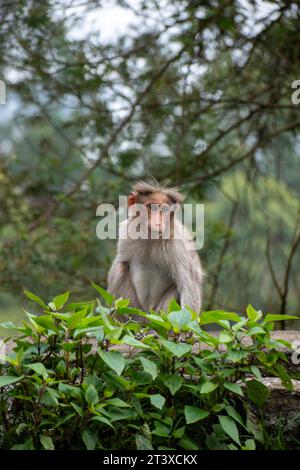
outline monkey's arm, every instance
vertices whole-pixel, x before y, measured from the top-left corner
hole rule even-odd
[[[169,303],[173,297],[176,301],[179,301],[179,294],[176,286],[175,285],[171,285],[163,295],[159,302],[155,307],[154,310],[158,311],[161,309],[165,311],[167,311]]]
[[[141,306],[138,300],[137,295],[131,280],[129,269],[129,264],[123,261],[119,261],[117,257],[114,261],[109,272],[108,277],[108,291],[112,294],[118,298],[121,297],[125,299],[129,298],[131,300],[130,304],[132,307],[141,308]]]
[[[180,296],[180,304],[182,308],[188,306],[197,312],[200,312],[202,301],[202,285],[203,271],[199,257],[196,251],[188,251],[184,245],[178,244],[175,258],[176,262],[172,265],[173,277],[175,282]]]

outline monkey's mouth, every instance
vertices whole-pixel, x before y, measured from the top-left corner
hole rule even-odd
[[[148,239],[156,240],[167,239],[171,239],[171,236],[168,230],[166,229],[160,230],[162,229],[156,229],[158,230],[153,229],[149,229],[148,234]]]
[[[149,229],[148,232],[148,238],[151,239],[155,239],[159,237],[161,237],[162,233],[161,230]]]

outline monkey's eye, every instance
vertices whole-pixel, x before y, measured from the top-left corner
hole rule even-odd
[[[159,204],[150,204],[152,205],[148,205],[147,207],[149,211],[153,212],[157,212],[161,209],[160,208]]]
[[[170,206],[168,204],[164,204],[162,205],[161,206],[161,212],[167,214],[165,213],[169,213],[170,209]]]

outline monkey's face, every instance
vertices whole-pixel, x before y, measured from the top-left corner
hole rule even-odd
[[[146,204],[147,211],[148,225],[148,229],[149,235],[154,234],[155,239],[159,234],[159,238],[164,235],[167,235],[167,232],[170,232],[171,219],[173,218],[173,214],[171,212],[171,208],[168,202],[162,202],[160,203],[156,202]]]
[[[159,193],[145,196],[141,196],[138,198],[128,200],[129,204],[134,210],[138,209],[140,219],[144,228],[145,228],[149,238],[154,239],[162,239],[160,238],[168,239],[171,237],[174,220],[174,209],[175,207],[172,201],[164,194]]]

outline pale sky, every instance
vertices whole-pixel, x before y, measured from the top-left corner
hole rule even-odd
[[[71,19],[73,14],[82,18],[70,29],[69,38],[80,40],[84,40],[90,32],[98,33],[101,42],[112,42],[128,31],[133,27],[138,29],[140,20],[131,10],[119,6],[115,6],[113,0],[106,0],[101,8],[91,8],[89,12],[87,7],[72,6],[72,0],[60,0],[64,8],[58,9],[55,13],[59,19],[63,14],[67,13],[67,17]],[[270,21],[273,17],[272,12],[278,8],[278,4],[262,0],[256,2],[256,12],[249,0],[239,0],[242,7],[249,11],[249,18],[247,24],[247,33],[251,35],[259,33],[260,27],[256,24],[260,19],[265,18]],[[7,102],[5,106],[1,105],[0,112],[0,122],[8,118],[17,106],[16,102]],[[172,6],[167,0],[160,0],[161,5],[168,5],[168,7],[162,9],[159,13],[153,11],[153,20],[147,20],[157,24],[159,20],[164,13],[167,17]],[[12,83],[18,80],[19,72],[12,68],[8,74],[8,78]],[[132,5],[138,9],[139,0],[126,0]]]
[[[107,0],[104,7],[93,9],[88,13],[84,7],[73,7],[68,9],[68,14],[77,13],[82,11],[83,14],[81,22],[71,30],[69,37],[76,39],[84,39],[90,31],[99,32],[100,38],[103,42],[108,42],[112,41],[128,31],[129,31],[132,25],[138,25],[139,20],[131,10],[119,6],[115,6],[113,1]],[[272,12],[278,9],[278,3],[261,0],[257,0],[255,9],[249,0],[240,0],[240,3],[244,9],[249,11],[249,17],[247,22],[248,32],[257,34],[259,28],[256,23],[263,18],[272,19]],[[129,0],[128,3],[134,6],[138,6],[140,0]],[[156,22],[159,18],[156,12],[152,12]],[[165,0],[161,0],[161,4],[165,4]]]

